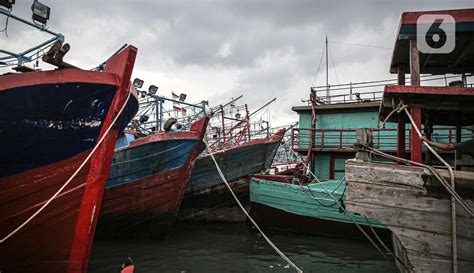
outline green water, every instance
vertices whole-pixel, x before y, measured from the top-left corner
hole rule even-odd
[[[134,241],[94,241],[88,273],[118,272],[118,268],[125,258],[129,256],[135,261],[136,273],[167,272],[187,273],[212,272],[294,272],[267,244],[254,228],[250,228],[244,224],[197,224],[177,223],[166,239],[161,241],[142,240]],[[390,272],[397,272],[369,243],[364,241],[348,240],[273,231],[267,231],[268,235],[283,252],[305,272],[371,273]]]

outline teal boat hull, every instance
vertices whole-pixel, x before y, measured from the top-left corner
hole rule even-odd
[[[323,235],[334,237],[351,238],[360,239],[365,237],[352,221],[357,222],[366,232],[372,235],[371,226],[384,241],[390,242],[390,232],[384,225],[377,221],[352,212],[344,212],[339,205],[345,207],[345,182],[335,181],[328,181],[301,186],[290,182],[290,177],[284,176],[254,176],[250,182],[250,199],[252,206],[252,214],[260,224],[266,227],[303,233]]]

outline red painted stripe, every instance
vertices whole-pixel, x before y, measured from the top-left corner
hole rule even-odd
[[[386,85],[384,89],[385,94],[386,93],[412,94],[442,95],[451,95],[474,96],[474,88],[458,87],[444,87],[436,86],[438,87],[424,86],[415,86],[393,85]]]
[[[117,75],[108,73],[99,72],[75,69],[60,69],[62,70],[42,71],[19,74],[9,74],[0,76],[0,91],[7,90],[13,88],[43,84],[76,82],[115,85],[120,84]]]
[[[474,22],[474,9],[457,9],[453,10],[444,10],[428,11],[406,12],[402,13],[400,24],[416,24],[418,19],[421,15],[430,14],[445,14],[450,15],[454,18],[456,23],[470,22]]]

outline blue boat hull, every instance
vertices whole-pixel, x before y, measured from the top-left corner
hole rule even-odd
[[[210,156],[206,155],[198,158],[193,169],[192,175],[183,202],[178,218],[178,220],[211,222],[215,221],[224,222],[243,222],[245,219],[236,204],[226,185],[223,182],[217,171],[215,164]],[[234,192],[243,203],[249,205],[248,184],[250,175],[257,173],[270,168],[280,143],[284,131],[280,132],[282,133],[271,136],[266,139],[257,140],[226,150],[220,151],[214,154],[217,162]]]

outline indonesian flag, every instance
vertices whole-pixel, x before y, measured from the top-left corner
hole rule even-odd
[[[182,116],[186,116],[186,112],[188,110],[184,107],[181,107],[181,104],[177,103],[174,103],[173,106],[173,111],[176,111],[176,113],[178,116],[180,112]],[[172,90],[172,99],[177,100],[179,100],[180,96],[175,93]]]

